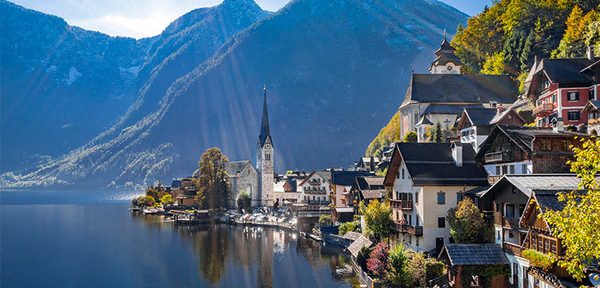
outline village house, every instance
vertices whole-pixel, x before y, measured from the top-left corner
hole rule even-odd
[[[282,207],[283,206],[289,206],[301,202],[301,193],[298,189],[298,183],[299,179],[292,177],[281,177],[283,178],[276,177],[275,180],[273,189],[274,201],[274,206]]]
[[[554,123],[560,121],[569,126],[575,126],[587,123],[588,115],[581,112],[588,101],[598,99],[598,77],[600,70],[598,62],[594,57],[593,47],[589,47],[586,58],[553,59],[545,58],[540,61],[536,59],[525,82],[526,95],[535,101],[533,112],[536,117],[537,127],[549,127]]]
[[[486,171],[475,162],[475,152],[471,145],[459,143],[396,143],[390,167],[385,177],[384,184],[387,188],[392,190],[392,197],[390,201],[392,208],[392,218],[395,223],[395,229],[398,233],[397,241],[401,242],[415,251],[431,252],[435,251],[439,252],[445,244],[450,243],[450,231],[446,219],[449,209],[456,207],[458,202],[464,198],[464,192],[488,184]]]
[[[502,274],[492,276],[491,279],[482,279],[477,275],[472,275],[468,274],[469,270],[472,273],[490,267],[508,268],[509,262],[504,254],[501,246],[496,244],[446,244],[437,259],[444,261],[448,268],[447,275],[450,287],[459,288],[473,288],[477,287],[486,288],[503,288],[509,286],[506,279],[506,275]],[[487,286],[485,280],[489,280],[489,284]]]
[[[460,142],[471,144],[476,152],[479,150],[479,146],[485,141],[493,128],[497,125],[506,125],[521,126],[525,124],[525,120],[514,110],[512,106],[507,108],[499,104],[496,108],[471,107],[464,109],[457,125],[457,131],[459,132]]]
[[[466,107],[474,107],[493,108],[500,104],[507,106],[514,102],[516,94],[518,95],[517,86],[508,75],[473,75],[461,74],[461,63],[454,53],[454,49],[445,38],[439,49],[434,52],[436,56],[429,70],[431,74],[412,74],[404,99],[399,108],[400,118],[400,135],[404,136],[407,132],[416,131],[420,143],[425,141],[427,130],[439,122],[443,129],[450,129]]]
[[[349,194],[352,187],[355,181],[355,178],[359,176],[369,176],[374,174],[368,171],[339,171],[335,170],[331,172],[331,179],[330,183],[331,191],[330,197],[333,207],[340,208],[346,207],[350,207],[351,205],[348,200],[347,195]]]
[[[534,190],[529,198],[519,222],[520,226],[528,231],[522,245],[522,249],[529,249],[541,253],[554,255],[556,257],[564,256],[564,246],[559,239],[553,236],[549,225],[545,220],[544,215],[548,210],[559,211],[564,208],[564,202],[558,201],[557,192],[573,191],[573,189],[563,190],[556,190]],[[552,264],[549,268],[536,267],[533,265],[528,269],[527,278],[527,282],[530,283],[529,287],[551,288],[568,287],[580,287],[582,284],[576,284],[567,271],[556,264]]]
[[[574,157],[569,145],[580,145],[575,136],[587,136],[584,134],[566,131],[559,131],[555,129],[534,127],[497,125],[492,131],[488,137],[481,145],[476,157],[477,162],[482,164],[490,177],[491,184],[502,175],[509,174],[565,173],[570,171],[566,162]]]
[[[171,184],[171,194],[175,204],[179,206],[191,206],[196,204],[195,197],[197,193],[197,188],[193,180],[194,177],[188,177],[186,178],[173,180]]]
[[[509,280],[512,286],[522,288],[528,287],[526,272],[529,266],[529,261],[522,256],[522,243],[526,240],[528,229],[519,225],[519,219],[524,213],[527,204],[534,190],[540,190],[559,189],[572,190],[577,189],[580,179],[573,174],[548,174],[524,175],[505,175],[487,190],[479,193],[481,210],[493,220],[495,243],[502,245],[511,267],[511,276]]]
[[[590,100],[582,110],[582,114],[588,115],[587,130],[588,134],[592,136],[600,136],[600,100]]]
[[[330,205],[330,200],[329,196],[331,192],[331,188],[330,184],[331,178],[331,171],[313,171],[305,178],[299,182],[298,187],[300,194],[300,201],[309,205]]]
[[[385,199],[386,192],[384,184],[384,177],[380,176],[359,176],[355,178],[355,182],[351,188],[346,201],[356,208],[362,200],[366,206],[373,200],[377,200],[381,202]]]
[[[355,163],[354,168],[355,170],[360,171],[371,171],[375,172],[377,168],[377,164],[380,162],[379,158],[371,156],[372,157],[361,157],[359,161]]]

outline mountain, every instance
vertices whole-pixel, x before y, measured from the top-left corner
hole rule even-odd
[[[3,32],[0,36],[2,71],[1,150],[3,171],[30,167],[37,161],[60,155],[84,144],[104,130],[110,129],[120,115],[127,113],[127,117],[120,118],[129,120],[144,117],[162,97],[171,82],[189,72],[212,55],[228,38],[270,14],[251,1],[229,0],[215,7],[195,9],[172,22],[159,36],[138,40],[120,37],[114,37],[69,26],[63,19],[24,8],[6,1],[0,1],[1,27]]]
[[[444,29],[453,34],[458,24],[466,22],[466,15],[438,1],[426,0],[409,1],[385,0],[295,0],[273,15],[262,20],[230,38],[211,57],[188,73],[172,81],[159,101],[148,101],[141,96],[121,121],[89,143],[59,158],[23,174],[7,174],[3,175],[4,186],[20,186],[43,185],[128,187],[136,183],[143,184],[191,174],[202,151],[211,146],[221,147],[230,159],[254,159],[260,116],[262,86],[267,83],[271,131],[276,151],[275,160],[277,169],[290,168],[310,169],[348,164],[362,153],[371,136],[395,110],[401,101],[411,70],[415,67],[427,67],[434,49],[440,43]],[[155,80],[150,79],[147,86],[155,85]],[[250,0],[236,0],[249,5]]]

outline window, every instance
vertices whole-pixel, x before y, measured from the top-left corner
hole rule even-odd
[[[541,150],[544,151],[550,151],[552,150],[552,146],[550,141],[546,139],[541,139]]]
[[[508,174],[508,169],[507,165],[503,165],[502,168],[502,175]]]
[[[420,222],[419,217],[417,214],[415,218],[416,221],[415,226],[420,226]]]
[[[514,165],[510,165],[509,168],[510,175],[511,174],[515,174],[515,167]]]
[[[495,175],[501,175],[501,168],[499,165],[495,167],[496,172]]]
[[[505,207],[505,217],[510,218],[515,218],[515,215],[514,204],[506,204]]]
[[[400,180],[400,172],[398,172],[396,176],[398,180],[399,178]]]
[[[521,167],[521,174],[528,174],[527,164],[522,164]]]
[[[552,103],[556,103],[556,94],[553,94],[552,97]]]
[[[498,229],[497,231],[497,240],[500,240],[501,238],[501,233]]]
[[[578,101],[579,99],[579,92],[575,91],[570,91],[568,92],[567,93],[568,101]]]
[[[444,205],[446,201],[445,200],[445,193],[443,192],[438,192],[437,195],[437,204],[442,205]]]
[[[568,119],[568,120],[573,121],[578,121],[580,118],[580,112],[578,111],[568,111],[567,115]]]
[[[415,203],[418,204],[419,202],[419,192],[415,192]]]
[[[445,217],[438,217],[438,228],[445,228]]]
[[[589,100],[594,100],[595,98],[595,93],[594,89],[590,89],[592,90],[589,90]]]
[[[412,225],[413,221],[412,223],[412,214],[409,214],[408,217],[409,221],[408,219],[408,224],[411,225]]]
[[[402,175],[402,179],[405,179],[405,170],[403,167],[401,171]]]

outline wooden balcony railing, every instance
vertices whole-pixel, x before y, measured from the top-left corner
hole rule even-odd
[[[504,242],[503,245],[504,250],[509,253],[513,255],[521,257],[521,253],[523,249],[520,245],[511,243],[509,242]]]
[[[593,125],[600,124],[600,118],[595,118],[597,119],[589,119],[588,121],[588,125]]]
[[[494,224],[499,225],[510,228],[519,228],[519,223],[518,225],[519,219],[517,218],[511,218],[505,217],[499,212],[494,212]]]
[[[509,149],[510,150],[499,151],[487,153],[484,155],[485,161],[486,163],[501,162],[513,161],[513,154],[511,150]]]
[[[552,113],[554,109],[554,104],[552,103],[544,103],[542,104],[537,106],[533,108],[533,114],[536,116],[540,117],[544,117],[549,115],[552,114]]]
[[[423,226],[414,226],[405,224],[395,223],[394,224],[394,230],[401,233],[408,233],[409,235],[418,236],[422,236],[423,234]]]
[[[391,208],[400,209],[407,211],[412,211],[413,209],[413,201],[411,200],[404,200],[390,199],[390,204]]]

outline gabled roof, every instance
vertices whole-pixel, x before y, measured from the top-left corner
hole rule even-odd
[[[457,167],[452,154],[452,143],[402,143],[400,142],[396,144],[396,150],[392,157],[392,164],[388,170],[385,180],[385,186],[392,186],[402,160],[405,163],[412,182],[416,185],[418,185],[477,186],[488,185],[487,174],[483,168],[474,161],[475,152],[471,145],[462,145],[463,162],[461,167]]]
[[[329,182],[330,180],[331,182],[331,172],[327,171],[313,171],[298,184],[298,186],[301,186],[313,176],[316,175],[323,179],[324,180]]]
[[[498,135],[505,135],[517,146],[521,149],[529,153],[534,152],[533,141],[536,137],[546,137],[573,138],[576,136],[588,136],[585,134],[567,131],[555,131],[551,128],[550,128],[519,126],[497,125],[486,139],[481,145],[476,157],[476,159],[481,160],[487,151],[492,145]]]
[[[528,197],[532,195],[533,190],[572,190],[577,189],[580,179],[574,174],[523,174],[521,175],[505,175],[485,192],[481,194],[481,197],[489,197],[505,185],[512,185]]]
[[[592,84],[592,79],[580,71],[593,64],[593,61],[586,58],[555,59],[544,58],[536,70],[539,71],[543,71],[553,83],[577,84],[590,85]]]
[[[243,160],[241,161],[236,161],[230,162],[226,165],[225,169],[227,173],[229,176],[233,176],[237,173],[241,173],[246,166],[248,165],[252,166],[252,170],[254,168],[249,160]]]
[[[564,209],[565,203],[558,200],[558,193],[563,192],[570,191],[574,190],[566,190],[562,189],[556,190],[539,190],[535,189],[532,193],[527,203],[522,215],[519,220],[519,226],[529,228],[532,224],[531,220],[535,221],[535,219],[529,219],[535,214],[538,218],[544,216],[542,215],[548,211],[548,210],[557,211]],[[542,220],[545,224],[547,231],[550,231],[550,227],[548,223],[543,218]]]
[[[373,175],[373,173],[366,171],[332,171],[331,173],[332,177],[331,179],[331,183],[335,185],[350,186],[352,186],[354,182],[356,177],[361,176],[366,176]]]
[[[472,107],[470,108],[464,108],[464,112],[473,126],[485,126],[489,125],[491,121],[497,114],[498,109],[494,108],[485,108],[481,107],[477,108]]]
[[[423,115],[420,119],[419,122],[416,123],[415,126],[424,125],[434,125],[434,123],[433,123],[429,120],[427,116]]]
[[[447,244],[442,250],[438,258],[446,258],[450,261],[450,266],[478,266],[501,265],[509,265],[508,259],[506,257],[502,248],[499,244]]]
[[[358,238],[352,242],[348,248],[348,249],[352,256],[356,258],[358,255],[361,249],[365,247],[371,247],[372,243],[368,238],[361,234]]]
[[[431,103],[451,103],[474,104],[488,103],[493,101],[508,104],[513,103],[518,93],[517,86],[508,75],[482,75],[452,74],[413,74],[402,105],[412,102]]]
[[[420,115],[441,114],[449,114],[460,115],[463,111],[464,109],[469,108],[483,108],[483,104],[476,104],[462,105],[440,104],[430,104],[427,108],[420,113]]]
[[[582,111],[591,110],[599,110],[600,108],[600,100],[590,100],[582,110]]]

